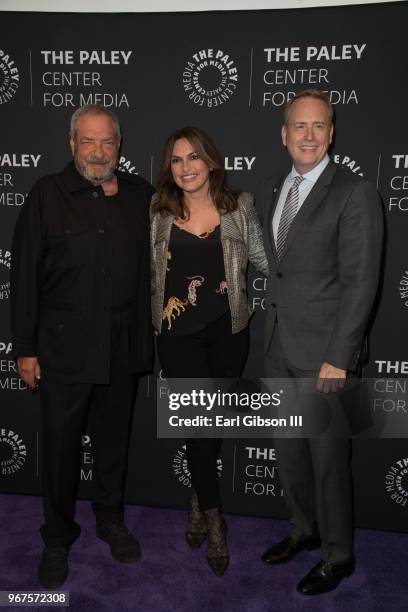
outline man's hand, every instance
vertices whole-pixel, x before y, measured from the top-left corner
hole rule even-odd
[[[316,386],[317,390],[324,393],[335,392],[339,389],[344,388],[345,380],[347,375],[347,371],[336,367],[326,362],[324,362],[321,366],[319,373],[317,382]]]
[[[17,366],[19,375],[24,382],[29,386],[31,390],[35,390],[36,386],[36,381],[41,378],[41,370],[38,361],[37,357],[17,357]]]

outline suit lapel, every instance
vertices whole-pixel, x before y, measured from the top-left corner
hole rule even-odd
[[[282,177],[275,182],[276,183],[271,183],[269,191],[265,195],[265,200],[271,204],[268,207],[267,213],[265,218],[265,222],[264,235],[266,237],[266,241],[269,246],[270,251],[271,251],[276,259],[277,259],[275,240],[274,241],[272,222],[273,224],[273,218],[282,188],[284,181],[284,177]]]
[[[303,227],[307,220],[313,212],[319,205],[327,194],[335,172],[336,170],[336,165],[330,161],[316,182],[294,219],[291,225],[286,239],[284,248],[281,256],[281,260],[284,258],[286,253],[295,239],[298,232]]]

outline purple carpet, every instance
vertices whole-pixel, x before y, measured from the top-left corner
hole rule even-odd
[[[132,564],[122,564],[110,558],[107,545],[95,537],[93,516],[88,502],[77,502],[77,519],[82,528],[82,535],[70,551],[70,575],[63,589],[70,592],[70,609],[76,612],[121,612],[127,610],[146,612],[196,612],[200,611],[241,612],[320,610],[324,611],[395,612],[408,610],[408,589],[406,575],[408,564],[408,535],[366,530],[356,530],[357,569],[353,576],[343,581],[336,591],[309,599],[296,593],[295,585],[320,558],[319,551],[303,552],[294,560],[286,565],[270,567],[262,563],[259,557],[268,546],[286,534],[287,521],[231,516],[227,516],[231,559],[229,570],[221,579],[212,574],[205,560],[205,544],[197,551],[189,550],[184,539],[185,515],[183,511],[131,506],[127,506],[127,525],[139,538],[142,548],[142,560]],[[37,497],[0,495],[1,539],[0,562],[0,590],[38,590],[36,571],[42,544],[38,531],[42,518],[41,500]]]

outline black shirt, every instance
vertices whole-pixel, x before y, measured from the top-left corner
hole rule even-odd
[[[138,294],[137,279],[134,268],[134,263],[136,255],[135,248],[136,239],[129,210],[124,203],[122,190],[119,187],[118,194],[104,198],[107,215],[107,221],[106,226],[111,235],[111,247],[112,293],[112,306],[113,310],[121,309],[133,301]]]
[[[149,257],[149,231],[148,208],[154,189],[141,178],[117,172],[119,190],[117,197],[105,197],[102,187],[93,185],[79,174],[72,161],[61,173],[42,178],[34,186],[22,208],[15,230],[12,252],[11,291],[11,308],[14,352],[16,356],[39,356],[40,365],[82,382],[104,383],[109,381],[111,320],[114,310],[129,307],[129,331],[138,337],[129,338],[131,372],[149,369],[152,359]]]
[[[162,334],[173,334],[178,335],[191,334],[201,330],[227,312],[229,305],[219,224],[213,231],[205,237],[197,236],[172,224],[169,244],[163,316]]]

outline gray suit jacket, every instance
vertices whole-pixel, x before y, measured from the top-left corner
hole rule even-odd
[[[247,326],[251,311],[248,304],[246,288],[246,275],[249,260],[256,269],[267,276],[268,270],[268,265],[262,239],[262,232],[253,203],[253,196],[248,193],[241,193],[238,199],[238,207],[234,212],[221,215],[221,239],[232,324],[232,332],[237,333]],[[162,324],[168,249],[171,229],[174,219],[171,215],[162,216],[156,213],[151,219],[151,283],[152,305],[152,319],[155,330],[160,333]]]
[[[280,262],[277,257],[272,230],[272,220],[284,177],[274,177],[265,183],[262,203],[263,209],[264,242],[270,268],[266,301],[267,306],[265,348],[267,353],[277,319],[282,347],[287,358],[296,368],[317,371],[324,361],[345,370],[355,370],[359,362],[367,322],[377,290],[383,239],[383,214],[380,198],[374,186],[351,172],[330,162],[313,187],[291,225]]]

